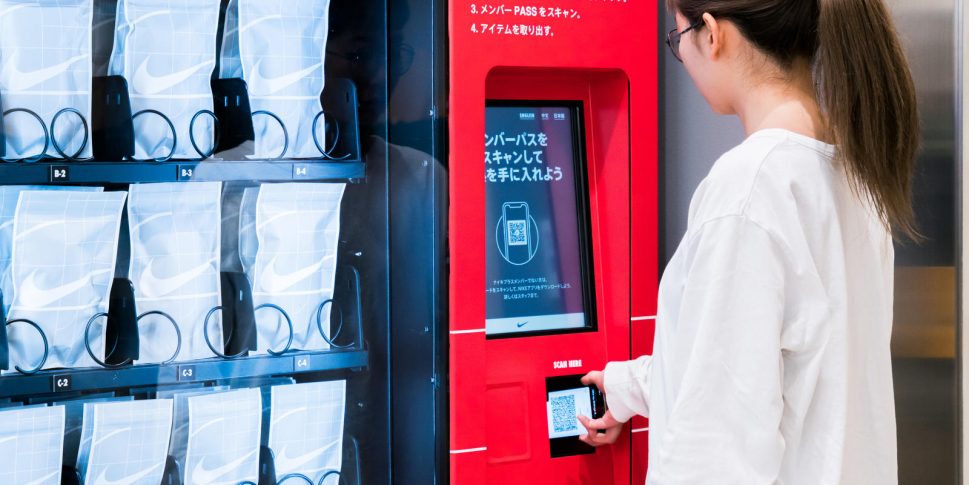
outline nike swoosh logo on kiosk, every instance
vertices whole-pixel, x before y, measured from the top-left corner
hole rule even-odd
[[[214,61],[206,61],[199,64],[173,73],[160,76],[153,76],[148,71],[148,64],[151,57],[146,57],[136,70],[132,82],[133,91],[139,94],[153,95],[170,89],[182,83],[206,66],[214,65]]]
[[[189,270],[171,277],[161,278],[155,276],[153,267],[155,262],[154,260],[150,261],[141,276],[139,282],[141,292],[148,297],[161,297],[172,293],[204,274],[211,269],[214,272],[215,259],[211,259],[198,266]]]
[[[26,91],[42,83],[65,73],[74,64],[89,57],[83,54],[72,57],[58,64],[27,72],[22,71],[17,67],[19,55],[15,52],[8,61],[4,62],[3,77],[8,81],[8,89],[11,91]]]
[[[253,68],[253,72],[249,84],[254,92],[258,94],[269,95],[275,94],[307,77],[314,72],[319,72],[322,65],[321,62],[307,68],[276,77],[267,78],[262,75],[262,60],[260,59]]]

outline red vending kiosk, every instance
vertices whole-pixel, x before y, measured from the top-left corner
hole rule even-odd
[[[450,478],[452,483],[641,483],[645,482],[648,421],[634,418],[616,445],[595,449],[582,444],[576,415],[601,411],[601,397],[581,385],[577,378],[614,360],[625,360],[651,351],[657,277],[657,64],[654,37],[657,28],[656,7],[650,2],[559,0],[556,4],[450,1],[450,231]]]

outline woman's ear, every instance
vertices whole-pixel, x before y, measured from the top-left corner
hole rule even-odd
[[[721,23],[709,13],[705,13],[701,16],[704,23],[704,29],[700,30],[698,39],[701,45],[707,53],[711,60],[715,60],[722,55],[725,47],[725,32]]]

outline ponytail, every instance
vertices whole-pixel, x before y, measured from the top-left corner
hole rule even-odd
[[[911,203],[913,177],[920,130],[915,90],[908,64],[888,9],[883,0],[667,0],[668,7],[684,16],[692,23],[700,19],[704,13],[733,22],[746,38],[784,69],[789,69],[799,58],[813,63],[818,97],[828,130],[837,148],[837,156],[858,191],[868,197],[881,218],[896,234],[914,240],[920,239]]]
[[[898,233],[914,240],[920,239],[911,203],[915,158],[919,143],[919,124],[915,88],[906,58],[888,10],[882,0],[819,0],[818,41],[815,78],[823,111],[840,158],[853,182],[865,190],[884,221]]]

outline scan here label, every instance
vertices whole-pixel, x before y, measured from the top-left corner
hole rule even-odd
[[[553,362],[553,369],[562,369],[579,368],[583,367],[582,359],[575,359],[573,360],[557,360]]]

